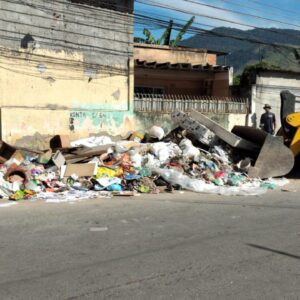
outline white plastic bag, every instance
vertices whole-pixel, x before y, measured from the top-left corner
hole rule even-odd
[[[161,176],[165,179],[165,180],[173,185],[180,185],[184,189],[189,190],[194,192],[203,193],[217,194],[227,196],[254,196],[261,195],[266,193],[266,189],[260,188],[255,184],[251,185],[252,184],[246,184],[240,187],[232,187],[216,186],[212,184],[209,184],[202,180],[197,179],[193,179],[179,172],[172,169],[167,169],[155,168],[151,170]]]
[[[161,164],[159,160],[153,155],[149,153],[144,157],[145,165],[145,167],[152,168],[159,168]]]
[[[158,126],[152,126],[149,131],[149,135],[154,138],[158,138],[156,139],[160,140],[164,137],[165,133],[163,129],[164,128],[162,128]]]
[[[111,139],[111,138],[107,136],[102,136],[98,137],[92,136],[94,137],[91,137],[74,141],[70,143],[72,147],[84,146],[90,148],[98,146],[113,144],[114,144]]]
[[[218,159],[219,159],[224,163],[228,164],[229,162],[229,158],[228,154],[221,146],[215,145],[212,150],[213,154],[214,152],[216,156],[217,154]]]
[[[151,147],[151,153],[155,155],[159,160],[161,163],[165,163],[166,162],[171,158],[182,153],[182,152],[178,146],[176,144],[172,143],[156,142],[158,143],[153,143]]]
[[[192,159],[195,161],[199,161],[200,155],[200,150],[194,146],[193,146],[192,142],[188,139],[184,139],[180,142],[179,146],[182,151],[182,154],[187,157]]]
[[[127,153],[129,153],[130,159],[132,163],[132,165],[136,168],[140,168],[142,163],[142,157],[136,150],[132,149]]]

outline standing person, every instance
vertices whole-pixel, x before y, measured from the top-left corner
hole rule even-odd
[[[276,125],[276,121],[275,114],[270,111],[271,110],[271,106],[267,104],[264,104],[266,105],[262,108],[265,110],[265,113],[261,115],[260,124],[260,128],[266,132],[270,134],[274,134],[275,133]]]

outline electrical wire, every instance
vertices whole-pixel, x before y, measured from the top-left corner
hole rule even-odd
[[[262,9],[255,8],[246,4],[242,3],[237,3],[231,0],[215,0],[218,1],[225,3],[228,3],[234,6],[241,7],[241,8],[250,9],[250,10],[265,14],[265,11],[261,10]],[[283,16],[281,12],[280,14],[278,13],[274,13],[279,16]]]
[[[279,32],[273,29],[259,28],[261,27],[254,26],[247,24],[241,24],[239,25],[246,26],[253,28],[258,28],[265,31],[268,31],[276,33],[283,35],[283,33],[281,32]],[[84,9],[88,9],[94,11],[94,7],[87,7],[86,5],[82,5],[71,3],[73,5],[79,6]],[[54,2],[62,4],[66,4],[67,3],[57,0],[53,0]],[[19,3],[12,0],[3,0],[3,1],[15,3]],[[26,5],[33,6],[31,5],[22,1],[20,2]],[[134,14],[137,20],[137,17],[141,17],[141,15],[135,14]],[[289,33],[284,33],[285,35],[289,35],[295,37],[295,36]],[[118,7],[125,8],[127,7],[118,5]],[[54,10],[48,7],[47,9],[51,11],[53,11]],[[105,1],[101,1],[105,3],[111,3],[106,1]],[[87,17],[84,14],[80,16]],[[277,20],[269,19],[275,22]],[[190,1],[188,0],[182,0],[185,1]],[[219,0],[222,1],[227,1],[225,0]],[[224,10],[225,9],[219,8],[220,9]],[[34,7],[36,8],[36,4]],[[94,1],[95,3],[97,2],[95,1]],[[51,18],[50,18],[51,20],[53,19]],[[204,26],[206,25],[204,24],[203,24]],[[73,12],[72,14],[74,14]],[[255,15],[254,17],[256,17]],[[109,29],[111,29],[110,27]],[[198,2],[197,3],[198,5]],[[57,8],[56,9],[57,11]]]
[[[220,37],[227,37],[243,41],[245,41],[259,44],[266,45],[281,47],[289,49],[296,49],[298,48],[290,45],[289,45],[274,43],[269,43],[254,39],[238,37],[233,35],[223,34],[218,33],[216,32],[205,30],[201,28],[195,27],[191,27],[189,30],[189,32],[198,33],[204,33],[208,35]],[[2,36],[2,38],[4,38],[14,40],[19,40],[12,36],[6,37],[8,36]],[[166,26],[169,23],[165,21]],[[53,43],[47,43],[49,44],[53,46]],[[154,20],[156,19],[152,18],[150,19],[156,21]],[[160,20],[159,20],[161,25],[162,21]],[[19,32],[15,32],[18,33],[19,35]],[[45,42],[44,42],[44,43],[48,44]],[[77,50],[79,49],[74,49]]]
[[[268,31],[279,32],[272,29],[263,28],[256,26],[244,23],[231,20],[218,17],[211,16],[206,14],[196,13],[198,12],[178,8],[173,6],[167,5],[163,5],[154,1],[144,0],[137,0],[135,1],[149,6],[153,6],[162,8],[187,14],[192,15],[198,16],[210,19],[224,22],[237,25],[246,27],[250,28],[254,28],[266,31]]]
[[[64,29],[64,30],[57,28],[55,28],[55,32],[60,32],[66,34],[72,34],[80,36],[85,37],[96,39],[103,39],[103,37],[101,36],[97,36],[93,35],[85,34],[78,32],[71,31]],[[32,24],[23,22],[14,21],[3,19],[0,18],[0,21],[7,22],[5,23],[19,25],[24,26],[28,26],[32,28],[37,27]],[[39,25],[38,28],[41,29],[48,30],[49,32],[49,27],[44,27],[46,26]],[[106,40],[116,42],[116,40],[108,37],[106,35]],[[126,41],[118,40],[118,43],[128,44],[128,42]],[[0,29],[2,32],[3,30],[0,27]],[[21,28],[24,30],[24,27]],[[43,35],[42,38],[45,38]],[[34,35],[37,36],[38,38],[38,35]],[[129,33],[127,32],[126,32],[127,34]]]
[[[187,2],[202,6],[212,8],[217,10],[224,11],[228,12],[245,16],[262,20],[266,21],[270,21],[283,25],[294,26],[292,27],[300,28],[300,25],[295,24],[278,20],[264,17],[247,13],[242,12],[230,9],[225,8],[221,8],[221,7],[209,4],[205,4],[205,3],[193,0],[184,0],[182,1]]]
[[[27,64],[30,63],[35,67],[39,65],[43,65],[45,63],[56,67],[52,69],[54,70],[61,71],[65,71],[67,66],[68,70],[74,71],[78,71],[82,72],[84,70],[89,69],[93,69],[99,72],[100,70],[101,74],[103,74],[107,73],[108,74],[123,75],[127,75],[129,70],[120,68],[103,65],[99,65],[95,66],[87,65],[89,66],[78,64],[67,64],[54,61],[44,60],[32,58],[28,59],[29,58],[19,57],[14,57],[10,55],[6,55],[0,52],[0,57],[7,58],[6,62],[12,64],[14,64],[9,62],[9,59],[13,58],[15,62],[16,61],[26,61]],[[19,66],[19,63],[15,63],[16,66]]]
[[[139,14],[135,14],[136,22],[138,22],[140,24],[148,24],[145,16]],[[248,26],[252,28],[257,28],[262,30],[269,31],[276,33],[283,34],[282,32],[274,31],[276,30],[262,28],[246,24],[240,24],[243,25]],[[155,25],[161,27],[165,25],[165,24],[160,23]],[[6,1],[10,2],[13,0],[3,0]],[[204,26],[208,26],[210,25],[200,24]],[[56,1],[61,3],[61,1],[57,1],[57,0]],[[144,20],[140,19],[143,18],[144,18]],[[289,35],[287,34],[285,33],[285,35]]]
[[[291,10],[288,10],[284,8],[272,5],[267,3],[263,3],[259,1],[255,0],[246,0],[249,2],[255,3],[261,6],[262,6],[275,9],[278,10],[280,10],[282,12],[287,12],[291,14],[293,14],[299,16],[299,13]]]
[[[220,37],[227,37],[244,41],[265,45],[269,45],[275,47],[279,47],[287,49],[297,49],[297,48],[290,45],[284,45],[273,43],[266,43],[258,40],[246,38],[236,37],[238,36],[226,35],[213,32],[198,27],[192,26],[188,31],[188,32],[193,33],[206,33],[204,34]],[[167,21],[155,18],[151,18],[147,16],[138,14],[134,14],[139,26],[144,23],[151,24],[154,26],[163,27],[165,27],[170,23]],[[182,26],[182,24],[175,23],[174,28],[179,30]],[[6,37],[6,38],[14,40],[20,40],[13,37]],[[204,24],[200,24],[203,26],[207,26],[212,27],[211,25]],[[246,26],[253,27],[252,25],[248,25]],[[54,58],[50,56],[51,60],[52,59]],[[19,34],[21,34],[18,32],[14,32]],[[109,49],[103,49],[106,51]],[[7,1],[9,0],[5,0],[3,1]],[[60,2],[62,1],[58,1],[56,2]],[[28,23],[27,26],[29,26]],[[53,45],[53,43],[50,44]],[[137,1],[140,2],[142,1]]]
[[[113,13],[111,12],[109,13],[101,10],[101,19],[98,14],[96,18],[92,18],[91,12],[95,11],[90,8],[88,19],[86,14],[82,13],[76,13],[68,9],[67,12],[63,10],[60,10],[56,7],[55,9],[44,6],[33,6],[29,4],[22,1],[4,0],[0,0],[5,2],[19,5],[28,6],[36,10],[41,10],[48,15],[48,12],[52,13],[54,12],[58,12],[62,14],[66,14],[67,13],[73,16],[78,16],[84,18],[85,21],[91,21],[91,22],[95,20],[103,22],[104,21],[103,16],[107,15],[107,20],[112,21],[111,17]],[[128,25],[128,24],[133,22],[133,15],[124,15],[118,20],[114,20],[114,24],[124,25]],[[102,29],[111,29],[111,27],[107,27],[99,26],[99,24],[95,24],[95,22],[91,23],[84,23],[76,21],[67,20],[69,24],[82,25]],[[39,17],[45,19],[45,18],[53,21],[55,17],[37,15],[35,14],[29,14],[25,12],[18,12],[24,15],[35,17]],[[0,10],[8,12],[17,13],[15,5],[14,10],[1,7],[0,6]],[[128,17],[129,21],[124,20],[123,22],[118,22],[123,19]],[[124,31],[125,34],[128,31]],[[119,28],[122,29],[122,27]],[[54,1],[56,0],[51,0]]]

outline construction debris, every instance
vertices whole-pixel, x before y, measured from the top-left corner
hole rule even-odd
[[[227,138],[220,138],[220,129],[212,128],[210,123],[205,121],[205,125],[199,122],[200,118],[196,115],[196,121],[181,112],[177,112],[172,115],[179,127],[166,135],[163,129],[158,126],[153,126],[150,131],[145,133],[135,132],[129,134],[126,139],[113,142],[109,136],[92,137],[70,142],[69,137],[56,135],[50,142],[49,149],[39,153],[30,149],[21,150],[2,142],[0,150],[1,163],[0,168],[0,197],[16,201],[27,199],[46,199],[48,203],[73,202],[89,198],[120,196],[132,196],[138,193],[148,193],[157,194],[161,192],[170,192],[183,189],[200,193],[209,193],[225,195],[260,195],[279,186],[273,181],[264,181],[259,178],[250,178],[246,173],[251,167],[252,159],[248,157],[243,157],[235,152],[231,144],[226,142]],[[151,144],[145,138],[148,134],[152,140]],[[237,138],[239,143],[243,140]]]
[[[194,135],[197,140],[202,143],[209,146],[213,144],[216,138],[215,134],[209,129],[205,126],[191,118],[186,114],[178,111],[173,113],[172,116],[173,121],[179,125],[181,127]]]

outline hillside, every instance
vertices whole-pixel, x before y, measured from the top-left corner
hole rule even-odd
[[[182,41],[180,45],[185,46],[199,48],[204,48],[217,51],[222,51],[230,53],[227,60],[227,64],[233,66],[236,74],[241,73],[246,65],[257,63],[263,56],[263,61],[276,65],[283,69],[287,69],[291,70],[300,71],[300,65],[296,59],[293,51],[285,48],[268,46],[241,40],[234,39],[229,37],[222,37],[222,35],[238,37],[242,39],[253,39],[268,43],[275,43],[289,45],[295,45],[300,47],[300,31],[284,29],[276,29],[274,28],[269,30],[257,29],[249,30],[245,31],[237,29],[224,27],[220,27],[214,29],[207,33],[198,34]],[[224,60],[221,57],[220,64],[224,64]]]

